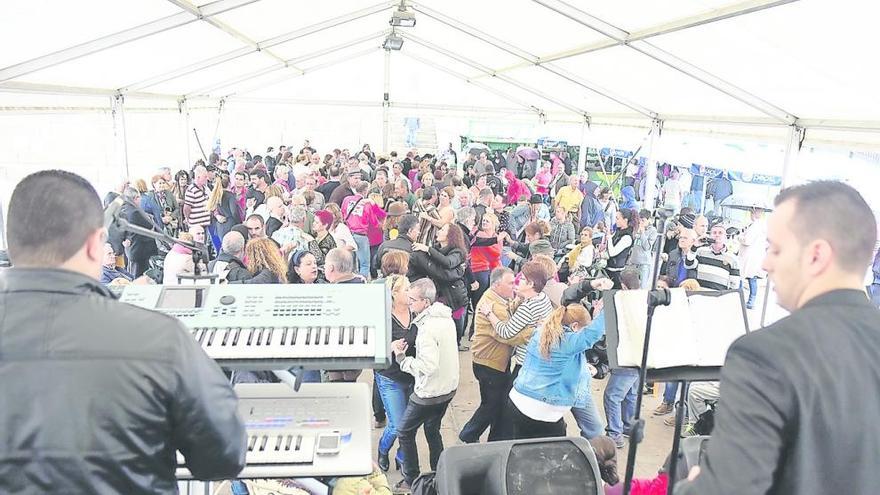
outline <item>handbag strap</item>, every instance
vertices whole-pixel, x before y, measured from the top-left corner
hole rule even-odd
[[[358,205],[364,198],[362,197],[356,201],[349,209],[345,216],[344,221],[346,223],[352,214],[354,210]]]

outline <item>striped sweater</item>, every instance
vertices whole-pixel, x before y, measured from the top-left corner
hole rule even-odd
[[[729,252],[725,246],[720,253],[715,253],[710,245],[689,250],[685,258],[684,264],[687,269],[696,269],[696,277],[701,287],[714,290],[738,289],[740,284],[740,275],[737,257]]]
[[[535,296],[522,302],[516,309],[508,321],[504,322],[498,322],[494,327],[497,334],[504,339],[512,339],[524,331],[531,332],[549,316],[552,310],[552,303],[547,295],[542,292]],[[522,365],[525,358],[528,339],[524,343],[514,346],[513,365]]]
[[[189,215],[186,219],[188,225],[193,226],[198,225],[206,228],[210,225],[212,212],[208,211],[208,206],[209,193],[206,187],[200,187],[194,183],[188,186],[185,192],[185,204],[190,207]]]

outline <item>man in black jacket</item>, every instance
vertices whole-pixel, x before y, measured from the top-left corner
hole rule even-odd
[[[699,467],[693,469],[688,481],[677,484],[675,494],[788,494],[809,495],[875,493],[880,482],[880,429],[873,427],[880,413],[880,310],[871,306],[864,291],[863,279],[876,241],[876,220],[868,204],[854,188],[839,182],[821,181],[784,189],[776,199],[776,208],[768,222],[769,247],[763,266],[772,281],[780,305],[792,314],[768,327],[743,336],[730,346],[720,377],[720,400],[715,416],[715,428]],[[842,417],[848,426],[841,428]]]
[[[129,272],[138,277],[144,274],[148,267],[150,257],[158,254],[158,248],[154,239],[143,235],[127,233],[124,236],[124,245],[126,245],[129,264]],[[151,220],[134,205],[140,207],[141,196],[135,188],[126,188],[122,195],[127,201],[122,209],[122,214],[130,224],[145,228],[154,231],[154,226]]]
[[[315,191],[323,195],[325,203],[329,203],[333,192],[340,184],[341,166],[333,164],[328,169],[329,179],[326,183],[315,188]]]
[[[381,271],[381,260],[383,255],[390,250],[397,250],[404,251],[410,254],[412,253],[412,244],[418,239],[419,233],[419,218],[411,214],[407,214],[402,216],[398,223],[398,238],[385,241],[379,247],[376,254],[377,271]],[[409,277],[413,275],[411,267]]]
[[[26,177],[16,186],[9,203],[8,248],[15,267],[3,272],[0,284],[0,414],[0,493],[34,494],[57,493],[177,494],[175,451],[182,453],[192,474],[199,479],[229,479],[240,473],[245,461],[246,437],[235,394],[218,366],[206,356],[189,333],[175,318],[118,302],[98,281],[106,236],[100,201],[92,186],[80,177],[65,171],[41,171]]]
[[[239,232],[231,231],[222,238],[221,251],[216,260],[211,261],[208,266],[209,273],[220,275],[221,279],[229,282],[242,281],[254,277],[247,269],[243,261],[245,242],[244,238]]]

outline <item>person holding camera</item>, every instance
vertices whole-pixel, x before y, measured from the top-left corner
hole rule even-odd
[[[639,272],[641,284],[641,289],[650,289],[652,281],[654,259],[653,252],[654,244],[658,234],[656,229],[652,224],[652,214],[649,210],[643,209],[639,213],[638,219],[639,223],[634,236],[634,242],[629,261]]]
[[[638,214],[635,210],[626,209],[615,212],[615,224],[617,228],[611,236],[610,231],[607,225],[602,225],[601,230],[605,235],[607,242],[606,252],[608,257],[606,269],[610,278],[614,283],[614,288],[621,289],[620,273],[624,270],[628,260],[630,252],[634,244],[634,232],[638,228],[639,224]]]

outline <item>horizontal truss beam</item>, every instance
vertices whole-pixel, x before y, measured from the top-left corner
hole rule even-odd
[[[7,81],[33,72],[51,67],[133,41],[189,24],[200,19],[208,18],[253,3],[258,0],[218,0],[198,8],[198,16],[188,12],[180,12],[128,29],[86,42],[10,66],[0,69],[0,82]]]
[[[244,47],[209,58],[127,85],[120,90],[124,93],[130,91],[138,91],[175,79],[191,74],[200,70],[208,68],[243,57],[250,54],[254,53],[316,33],[349,23],[390,8],[391,4],[383,2],[347,14],[335,17],[258,42],[255,46]]]

